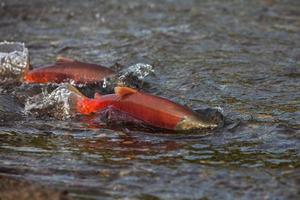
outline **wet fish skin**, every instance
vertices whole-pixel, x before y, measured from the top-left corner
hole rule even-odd
[[[72,82],[76,84],[95,84],[103,82],[104,79],[108,77],[112,76],[116,73],[109,68],[101,66],[96,64],[86,63],[63,57],[59,57],[56,63],[53,65],[33,69],[26,72],[23,79],[24,83],[55,83]]]
[[[111,106],[116,109],[126,113],[154,127],[177,131],[199,129],[212,129],[217,128],[218,124],[213,121],[208,120],[198,115],[193,110],[164,98],[141,92],[131,88],[125,87],[115,87],[115,94],[103,95],[96,94],[94,99],[87,98],[82,95],[74,95],[72,101],[76,111],[81,114],[87,115],[101,111]]]

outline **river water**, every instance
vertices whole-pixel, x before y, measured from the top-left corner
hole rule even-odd
[[[299,199],[300,193],[300,2],[296,0],[273,0],[187,1],[172,0],[164,1],[93,1],[65,0],[41,1],[33,0],[23,1],[12,0],[0,2],[0,39],[4,40],[25,42],[30,51],[31,63],[35,67],[52,63],[58,54],[111,67],[117,63],[127,66],[140,62],[151,64],[155,70],[155,76],[148,77],[148,91],[196,109],[209,107],[221,109],[228,123],[222,128],[211,132],[195,134],[156,134],[139,131],[117,130],[90,126],[84,122],[73,119],[61,120],[46,116],[40,117],[24,115],[22,104],[15,99],[14,92],[8,93],[5,88],[0,87],[0,174],[68,190],[74,199],[256,199]]]

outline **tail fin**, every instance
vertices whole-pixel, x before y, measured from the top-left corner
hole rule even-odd
[[[20,79],[22,79],[19,81],[23,82],[27,82],[29,80],[30,83],[32,80],[30,82],[31,76],[29,74],[30,71],[34,69],[33,68],[30,61],[30,57],[28,55],[27,63],[25,67],[22,75]]]
[[[30,62],[28,62],[24,70],[23,74],[20,78],[20,81],[23,82],[27,81],[27,80],[29,76],[28,74],[30,70],[32,67],[29,63]]]
[[[85,112],[83,110],[85,104],[84,101],[89,100],[88,98],[81,93],[78,89],[73,86],[69,84],[65,85],[65,86],[69,93],[68,101],[70,108],[71,112],[76,113],[81,113]]]
[[[71,92],[81,97],[85,97],[79,90],[72,85],[70,84],[66,84],[66,88]]]
[[[71,85],[67,85],[67,87],[70,93],[68,101],[69,101],[70,109],[73,112],[79,114],[88,115],[95,112],[98,104],[98,101],[94,99],[91,99],[85,96],[73,86]]]
[[[28,76],[29,71],[33,69],[30,61],[30,58],[27,54],[26,64],[22,74],[21,75],[19,79],[19,81],[24,82],[22,81],[26,80],[27,74]]]

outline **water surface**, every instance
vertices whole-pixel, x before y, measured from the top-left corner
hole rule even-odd
[[[59,188],[67,188],[74,199],[114,199],[118,198],[143,199],[298,199],[300,195],[300,46],[300,4],[298,0],[270,1],[242,1],[238,0],[222,1],[99,1],[18,1],[1,1],[0,40],[23,41],[28,45],[33,66],[38,67],[53,62],[58,54],[82,60],[111,66],[117,63],[127,66],[139,62],[148,63],[154,66],[157,75],[147,79],[150,84],[148,91],[194,108],[217,107],[222,109],[228,123],[224,128],[205,134],[155,134],[139,131],[117,130],[93,127],[77,119],[60,120],[50,117],[40,117],[23,115],[23,102],[17,99],[13,90],[8,91],[1,85],[0,106],[0,173],[8,176],[12,176]]]

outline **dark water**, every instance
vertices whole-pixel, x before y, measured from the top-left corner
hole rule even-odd
[[[0,40],[24,41],[29,47],[32,65],[37,66],[51,63],[57,55],[63,55],[108,66],[118,63],[126,66],[139,62],[149,63],[155,67],[156,76],[148,79],[151,84],[149,91],[194,108],[203,107],[218,107],[223,109],[226,119],[232,122],[220,130],[200,135],[176,135],[154,134],[137,131],[118,131],[102,128],[92,128],[82,122],[75,120],[67,120],[63,121],[51,118],[37,118],[33,116],[24,116],[21,105],[2,88],[0,98],[0,173],[9,176],[13,176],[60,188],[67,188],[75,199],[114,199],[118,198],[139,199],[299,199],[300,191],[300,2],[296,0],[271,1],[246,1],[242,0],[220,1],[81,1],[11,1],[1,1],[0,16]]]

